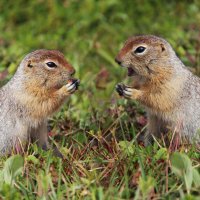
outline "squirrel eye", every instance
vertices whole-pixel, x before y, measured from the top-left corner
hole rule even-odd
[[[142,53],[144,52],[146,48],[142,46],[137,47],[139,48],[135,48],[137,49],[133,52],[137,54]]]
[[[46,65],[51,68],[56,68],[58,66],[53,62],[47,62]]]

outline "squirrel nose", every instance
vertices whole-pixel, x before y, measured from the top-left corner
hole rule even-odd
[[[74,75],[76,72],[74,68],[70,73],[72,75]]]
[[[120,65],[121,65],[122,61],[118,58],[116,56],[115,61],[116,62]]]

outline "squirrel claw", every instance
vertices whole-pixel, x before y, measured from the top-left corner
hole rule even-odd
[[[73,93],[76,89],[77,91],[79,84],[80,86],[80,81],[77,79],[72,79],[72,82],[68,83],[66,86],[67,89],[69,93]]]
[[[74,79],[74,80],[73,84],[74,82],[76,89],[77,90],[80,84],[80,80],[78,79]]]
[[[132,94],[132,88],[121,83],[122,84],[117,84],[116,86],[116,90],[120,96],[122,96],[126,98],[131,98]]]
[[[132,95],[132,89],[129,87],[125,87],[124,91],[123,92],[123,96],[126,98],[130,98]]]
[[[124,87],[124,85],[122,84],[117,84],[116,86],[116,90],[120,96],[123,96],[124,92],[123,93]]]

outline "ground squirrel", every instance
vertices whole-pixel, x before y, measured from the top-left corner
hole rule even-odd
[[[27,55],[22,61],[12,79],[0,89],[0,155],[4,155],[11,152],[13,148],[18,149],[22,146],[20,145],[27,142],[29,138],[37,142],[43,149],[49,149],[47,130],[47,117],[53,113],[61,106],[65,99],[77,89],[79,82],[77,79],[72,79],[72,76],[75,72],[74,68],[67,62],[62,53],[56,50],[50,50],[40,49],[42,50],[37,50]],[[60,153],[55,149],[55,153],[61,157]]]
[[[144,139],[145,144],[148,144],[150,139],[152,139],[151,135],[158,136],[169,131],[169,127],[173,133],[177,133],[181,136],[188,139],[191,142],[200,143],[200,137],[199,133],[200,127],[200,79],[188,70],[177,56],[169,43],[162,38],[150,35],[145,35],[143,36],[139,36],[133,37],[127,40],[124,46],[120,51],[115,60],[120,66],[128,68],[128,76],[132,77],[133,82],[131,86],[127,86],[121,83],[116,86],[117,91],[121,96],[139,101],[140,103],[144,105],[147,112],[148,119],[147,130]]]

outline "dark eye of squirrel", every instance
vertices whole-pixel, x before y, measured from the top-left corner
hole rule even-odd
[[[141,53],[145,51],[146,48],[142,46],[140,46],[133,52],[137,54],[137,53]]]
[[[47,66],[51,68],[56,68],[58,66],[53,62],[49,62],[45,64],[47,65]]]

